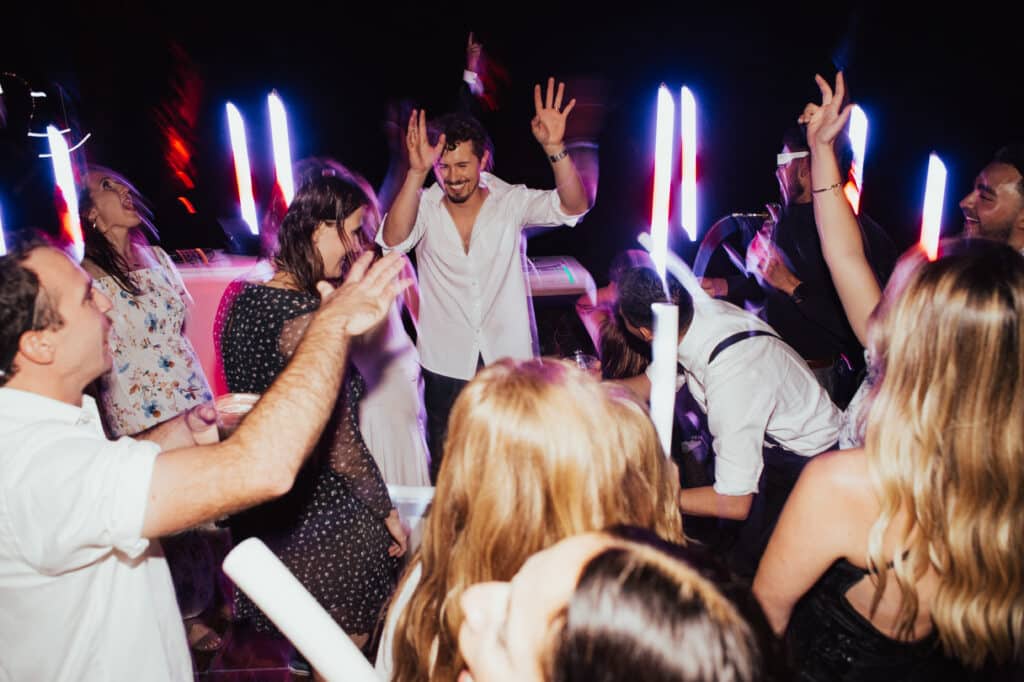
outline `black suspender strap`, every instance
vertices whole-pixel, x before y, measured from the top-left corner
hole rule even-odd
[[[733,334],[723,340],[714,348],[709,357],[708,364],[711,364],[721,352],[733,345],[743,340],[759,336],[771,336],[777,338],[777,335],[769,331],[761,330],[748,330]]]

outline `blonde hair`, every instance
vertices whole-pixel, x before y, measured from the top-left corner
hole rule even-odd
[[[883,309],[871,329],[869,343],[880,374],[868,420],[866,451],[881,510],[869,536],[869,561],[877,584],[873,609],[878,607],[890,570],[901,592],[897,636],[910,639],[919,610],[916,582],[932,568],[940,581],[930,612],[945,649],[969,665],[980,667],[990,656],[1001,662],[1021,654],[1024,629],[1024,574],[1018,525],[1024,506],[1024,259],[1007,246],[981,240],[964,240],[955,244],[951,253],[912,272],[902,294]],[[896,540],[888,553],[882,548],[887,537]]]
[[[422,545],[410,565],[421,564],[422,578],[398,621],[394,646],[395,680],[455,680],[464,665],[455,640],[463,617],[459,597],[473,583],[511,579],[530,555],[568,536],[621,523],[657,529],[676,541],[683,541],[678,510],[660,498],[668,488],[661,482],[645,489],[643,481],[656,476],[660,466],[649,458],[664,459],[659,446],[625,447],[624,433],[617,432],[618,420],[634,412],[589,375],[565,361],[546,359],[519,361],[503,360],[482,369],[460,394],[452,410],[433,506],[427,519]]]

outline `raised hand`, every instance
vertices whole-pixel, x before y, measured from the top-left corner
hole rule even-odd
[[[436,145],[430,145],[427,135],[427,129],[425,111],[413,109],[411,113],[407,129],[406,140],[410,171],[426,173],[440,157],[445,145],[445,136],[442,132]]]
[[[470,32],[468,38],[466,50],[466,70],[479,74],[479,70],[483,47],[481,43],[477,42],[474,37],[474,33]]]
[[[562,103],[564,92],[564,83],[558,83],[557,93],[555,89],[555,78],[548,78],[546,96],[542,102],[540,84],[535,85],[534,96],[536,113],[531,123],[533,133],[538,142],[546,148],[560,146],[564,138],[566,118],[576,104],[576,99],[571,99],[563,110]]]
[[[776,246],[769,244],[766,250],[767,254],[763,262],[759,264],[761,274],[764,280],[774,288],[791,296],[800,281],[786,265]]]
[[[326,282],[321,281],[316,285],[322,300],[320,314],[340,314],[345,318],[344,331],[349,337],[363,334],[383,320],[396,296],[413,282],[408,279],[395,279],[405,264],[399,252],[392,252],[371,265],[374,255],[372,250],[364,253],[355,261],[343,283],[336,289]]]
[[[822,99],[821,104],[808,103],[798,120],[799,124],[806,124],[808,145],[812,150],[818,145],[831,145],[835,139],[845,127],[849,119],[853,104],[842,106],[845,98],[845,84],[843,75],[841,71],[836,76],[835,92],[821,75],[816,75],[815,80],[821,93]]]

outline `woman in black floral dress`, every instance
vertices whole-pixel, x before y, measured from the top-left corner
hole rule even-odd
[[[378,468],[360,436],[357,414],[364,382],[350,363],[341,395],[323,398],[337,401],[335,413],[291,491],[279,499],[231,517],[229,523],[235,543],[253,535],[263,540],[359,646],[366,641],[393,589],[398,557],[405,553],[405,535]],[[355,184],[336,176],[313,177],[300,187],[280,227],[274,277],[264,283],[234,282],[224,294],[217,313],[215,336],[230,392],[263,393],[288,362],[320,300],[315,288],[317,280],[340,278],[344,265],[360,253],[359,230],[367,198]],[[258,630],[273,630],[272,623],[240,592],[236,596],[236,617],[250,619]]]

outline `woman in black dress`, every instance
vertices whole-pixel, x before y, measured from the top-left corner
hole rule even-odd
[[[398,558],[405,552],[406,538],[382,477],[358,430],[358,402],[363,389],[362,379],[350,363],[341,396],[324,396],[325,400],[337,400],[335,414],[291,491],[281,498],[232,517],[229,522],[235,543],[255,535],[265,542],[359,646],[365,643],[393,589]],[[353,182],[331,175],[312,176],[299,189],[281,225],[274,259],[275,275],[264,283],[236,281],[226,291],[218,309],[214,333],[230,392],[263,393],[286,365],[320,300],[314,285],[320,280],[337,278],[361,250],[359,232],[367,197]],[[273,631],[272,623],[240,592],[236,596],[236,617],[250,619],[257,630]]]

